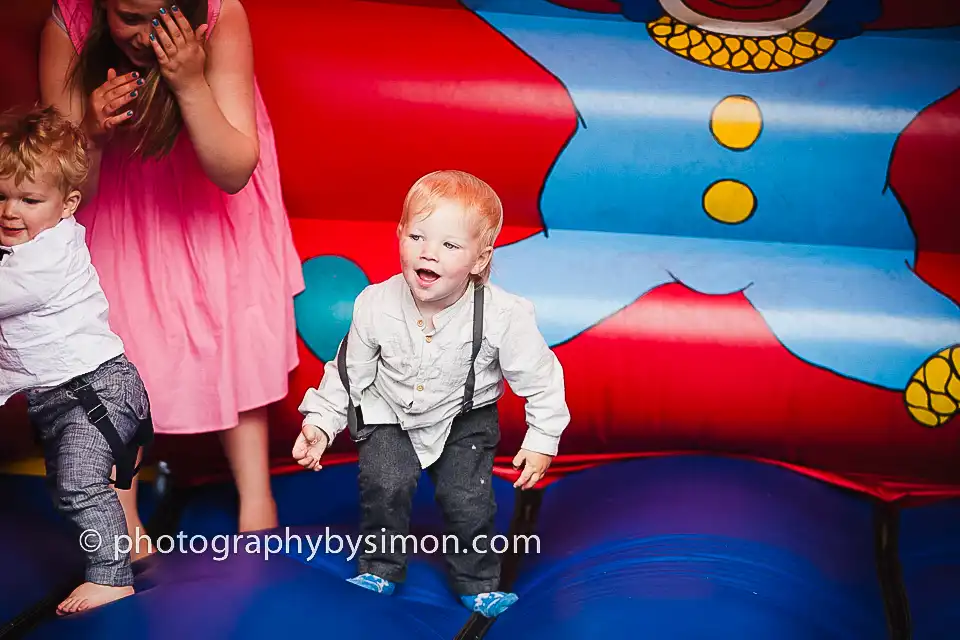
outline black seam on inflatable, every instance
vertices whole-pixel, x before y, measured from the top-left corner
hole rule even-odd
[[[40,600],[24,609],[21,613],[0,627],[0,639],[11,640],[23,638],[41,622],[56,617],[56,609],[60,602],[64,599],[78,586],[83,583],[84,577],[81,571],[56,587]]]
[[[515,542],[517,536],[531,536],[535,531],[544,489],[521,490],[516,488],[515,508],[509,531],[508,538],[511,542],[510,551],[502,557],[500,591],[511,591],[518,575],[522,557],[521,553],[516,550],[520,547]],[[487,618],[474,612],[453,640],[481,640],[495,622],[496,618]]]
[[[890,640],[910,640],[912,636],[912,628],[908,595],[904,584],[899,557],[899,526],[900,510],[896,505],[884,502],[876,502],[874,509],[874,526],[877,573],[884,604]]]

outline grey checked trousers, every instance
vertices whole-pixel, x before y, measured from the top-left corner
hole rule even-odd
[[[489,548],[496,533],[495,526],[496,505],[492,483],[493,462],[500,437],[497,405],[493,404],[460,415],[455,420],[440,458],[427,469],[436,491],[435,498],[443,513],[446,527],[443,537],[438,536],[438,550],[448,549],[445,558],[452,588],[459,595],[473,595],[497,590],[500,577],[500,558]],[[372,574],[399,584],[406,579],[407,559],[405,550],[413,550],[413,538],[409,537],[412,502],[422,471],[420,463],[409,437],[397,424],[378,425],[367,440],[358,443],[362,549],[358,562],[359,572]],[[457,536],[456,548],[445,536]],[[392,536],[407,536],[405,541]],[[481,552],[474,550],[475,543]]]
[[[77,534],[87,530],[94,530],[99,536],[100,544],[97,550],[87,553],[86,581],[112,586],[128,586],[134,583],[128,553],[115,560],[115,541],[128,533],[123,511],[113,486],[109,483],[114,462],[110,446],[88,417],[74,395],[62,386],[51,390],[27,392],[29,416],[43,446],[48,486],[56,506],[78,529]],[[87,376],[124,444],[129,443],[142,420],[146,419],[150,411],[148,396],[138,372],[124,355],[105,363]],[[84,537],[87,543],[97,537],[91,534]]]

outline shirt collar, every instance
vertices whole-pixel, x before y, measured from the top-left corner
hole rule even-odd
[[[10,257],[20,251],[25,250],[31,246],[36,244],[48,236],[52,236],[61,233],[75,233],[77,224],[75,217],[71,216],[61,220],[53,227],[44,230],[39,233],[33,238],[24,243],[8,247],[0,247],[0,257]]]
[[[453,304],[434,315],[433,320],[434,328],[438,331],[455,317],[469,304],[472,299],[474,291],[474,283],[471,277],[463,295]],[[411,291],[405,280],[402,280],[401,302],[403,311],[408,318],[421,319],[422,315],[416,305],[415,300]]]
[[[453,304],[434,315],[433,321],[436,329],[438,330],[448,323],[455,317],[467,306],[472,299],[474,288],[473,279],[469,279],[467,288],[461,297]]]

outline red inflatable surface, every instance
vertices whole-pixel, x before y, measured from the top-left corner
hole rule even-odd
[[[542,231],[539,199],[544,180],[577,124],[577,111],[560,81],[455,0],[423,2],[245,0],[254,38],[258,76],[276,131],[286,199],[300,257],[339,255],[354,261],[373,283],[396,273],[395,227],[404,193],[416,178],[439,167],[455,167],[482,175],[500,192],[508,216],[501,244],[508,244]],[[632,305],[555,349],[565,369],[573,422],[564,437],[554,474],[619,457],[704,450],[763,459],[888,499],[960,495],[956,418],[940,429],[924,429],[904,411],[904,394],[848,379],[792,356],[743,295],[706,296],[675,283],[647,292]],[[904,206],[919,243],[915,271],[932,286],[960,302],[960,217],[954,215],[958,174],[953,159],[960,157],[960,91],[929,106],[902,132],[890,165],[889,182]],[[48,3],[5,0],[0,46],[2,105],[35,99],[36,34],[48,9]],[[301,342],[301,366],[292,374],[290,396],[276,408],[271,452],[276,472],[295,469],[289,454],[300,423],[296,410],[305,390],[319,382],[323,363]],[[190,437],[159,440],[156,455],[171,459],[175,469],[199,481],[227,471],[215,437]],[[877,28],[924,27],[960,23],[955,10],[939,1],[907,12],[902,2],[892,2]],[[522,403],[510,393],[503,401],[502,474],[510,476],[509,464],[524,434]],[[29,451],[30,437],[19,404],[0,409],[2,450],[11,458]],[[612,3],[569,0],[555,4],[605,12]],[[345,439],[337,442],[331,461],[352,459],[353,446]]]

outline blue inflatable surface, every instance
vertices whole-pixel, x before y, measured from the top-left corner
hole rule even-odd
[[[693,457],[650,459],[595,469],[561,480],[547,491],[538,531],[540,551],[525,564],[517,588],[522,600],[496,623],[487,637],[579,638],[627,632],[654,637],[710,637],[849,638],[884,638],[885,623],[873,560],[870,504],[787,470],[739,460]],[[248,536],[232,549],[222,546],[233,527],[228,489],[210,490],[189,508],[183,521],[185,553],[162,553],[148,561],[138,577],[138,595],[89,613],[44,624],[32,638],[97,637],[138,627],[146,638],[256,638],[268,633],[299,633],[308,619],[310,628],[359,637],[453,638],[469,616],[447,589],[440,555],[422,555],[412,560],[409,582],[391,598],[371,594],[344,582],[354,571],[349,547],[326,554],[320,535],[355,536],[356,529],[355,466],[276,478],[282,520],[292,525],[255,545]],[[416,497],[415,535],[443,533],[426,477]],[[499,481],[500,531],[506,532],[513,507],[512,487]],[[206,553],[189,553],[189,536],[202,535],[209,545]],[[320,546],[311,550],[307,536]]]
[[[913,640],[952,640],[960,637],[960,501],[951,501],[919,508],[903,510],[900,529],[900,557],[905,586],[910,604],[913,630]]]
[[[0,554],[0,629],[12,619],[47,596],[54,590],[68,587],[83,577],[84,560],[79,541],[79,534],[55,509],[47,490],[44,478],[40,476],[0,474]],[[141,513],[144,518],[150,518],[155,507],[155,497],[150,483],[142,483],[139,495]]]
[[[255,536],[235,536],[233,491],[228,487],[211,487],[200,492],[183,514],[180,538],[157,540],[162,552],[140,563],[136,595],[83,614],[47,622],[29,638],[98,638],[137,630],[138,637],[184,640],[218,638],[254,639],[276,634],[283,638],[306,633],[324,637],[384,637],[416,640],[453,638],[471,616],[447,588],[441,555],[419,554],[411,560],[407,584],[389,599],[346,583],[354,574],[355,562],[349,541],[356,547],[359,513],[356,495],[356,465],[274,478],[279,515],[285,527]],[[433,501],[433,488],[425,474],[415,498],[413,535],[442,537],[441,517]],[[513,510],[512,486],[498,480],[499,526],[506,533]]]
[[[873,510],[869,501],[780,467],[739,459],[687,455],[631,461],[588,470],[560,480],[546,490],[535,538],[516,543],[530,548],[515,588],[521,599],[486,633],[489,640],[615,637],[810,640],[886,639],[888,633],[874,555]],[[234,499],[231,487],[208,487],[199,492],[183,514],[180,537],[161,540],[162,552],[138,564],[137,595],[87,613],[41,623],[28,638],[98,638],[137,630],[138,637],[182,640],[216,638],[248,639],[309,633],[324,637],[454,638],[470,617],[447,587],[442,555],[418,553],[411,560],[408,581],[391,598],[368,592],[345,582],[354,572],[357,535],[356,465],[274,478],[282,528],[256,536],[235,537]],[[47,504],[38,478],[2,478],[5,496],[0,537],[4,543],[3,622],[82,567],[74,536]],[[916,640],[960,637],[960,503],[909,510],[903,516],[901,551]],[[415,498],[413,535],[442,537],[443,528],[430,481],[425,475]],[[500,533],[508,532],[516,498],[509,483],[497,481]]]
[[[540,517],[541,555],[525,566],[516,589],[521,600],[500,618],[486,638],[565,639],[616,637],[729,640],[751,638],[802,640],[886,638],[886,621],[875,570],[871,504],[859,498],[781,468],[740,460],[703,457],[669,457],[636,461],[599,468],[564,479],[546,494]]]
[[[74,575],[82,576],[83,558],[78,545],[78,537],[56,512],[46,492],[42,478],[29,476],[0,475],[0,533],[0,624],[0,628],[26,608],[45,597],[49,591],[66,582]]]

